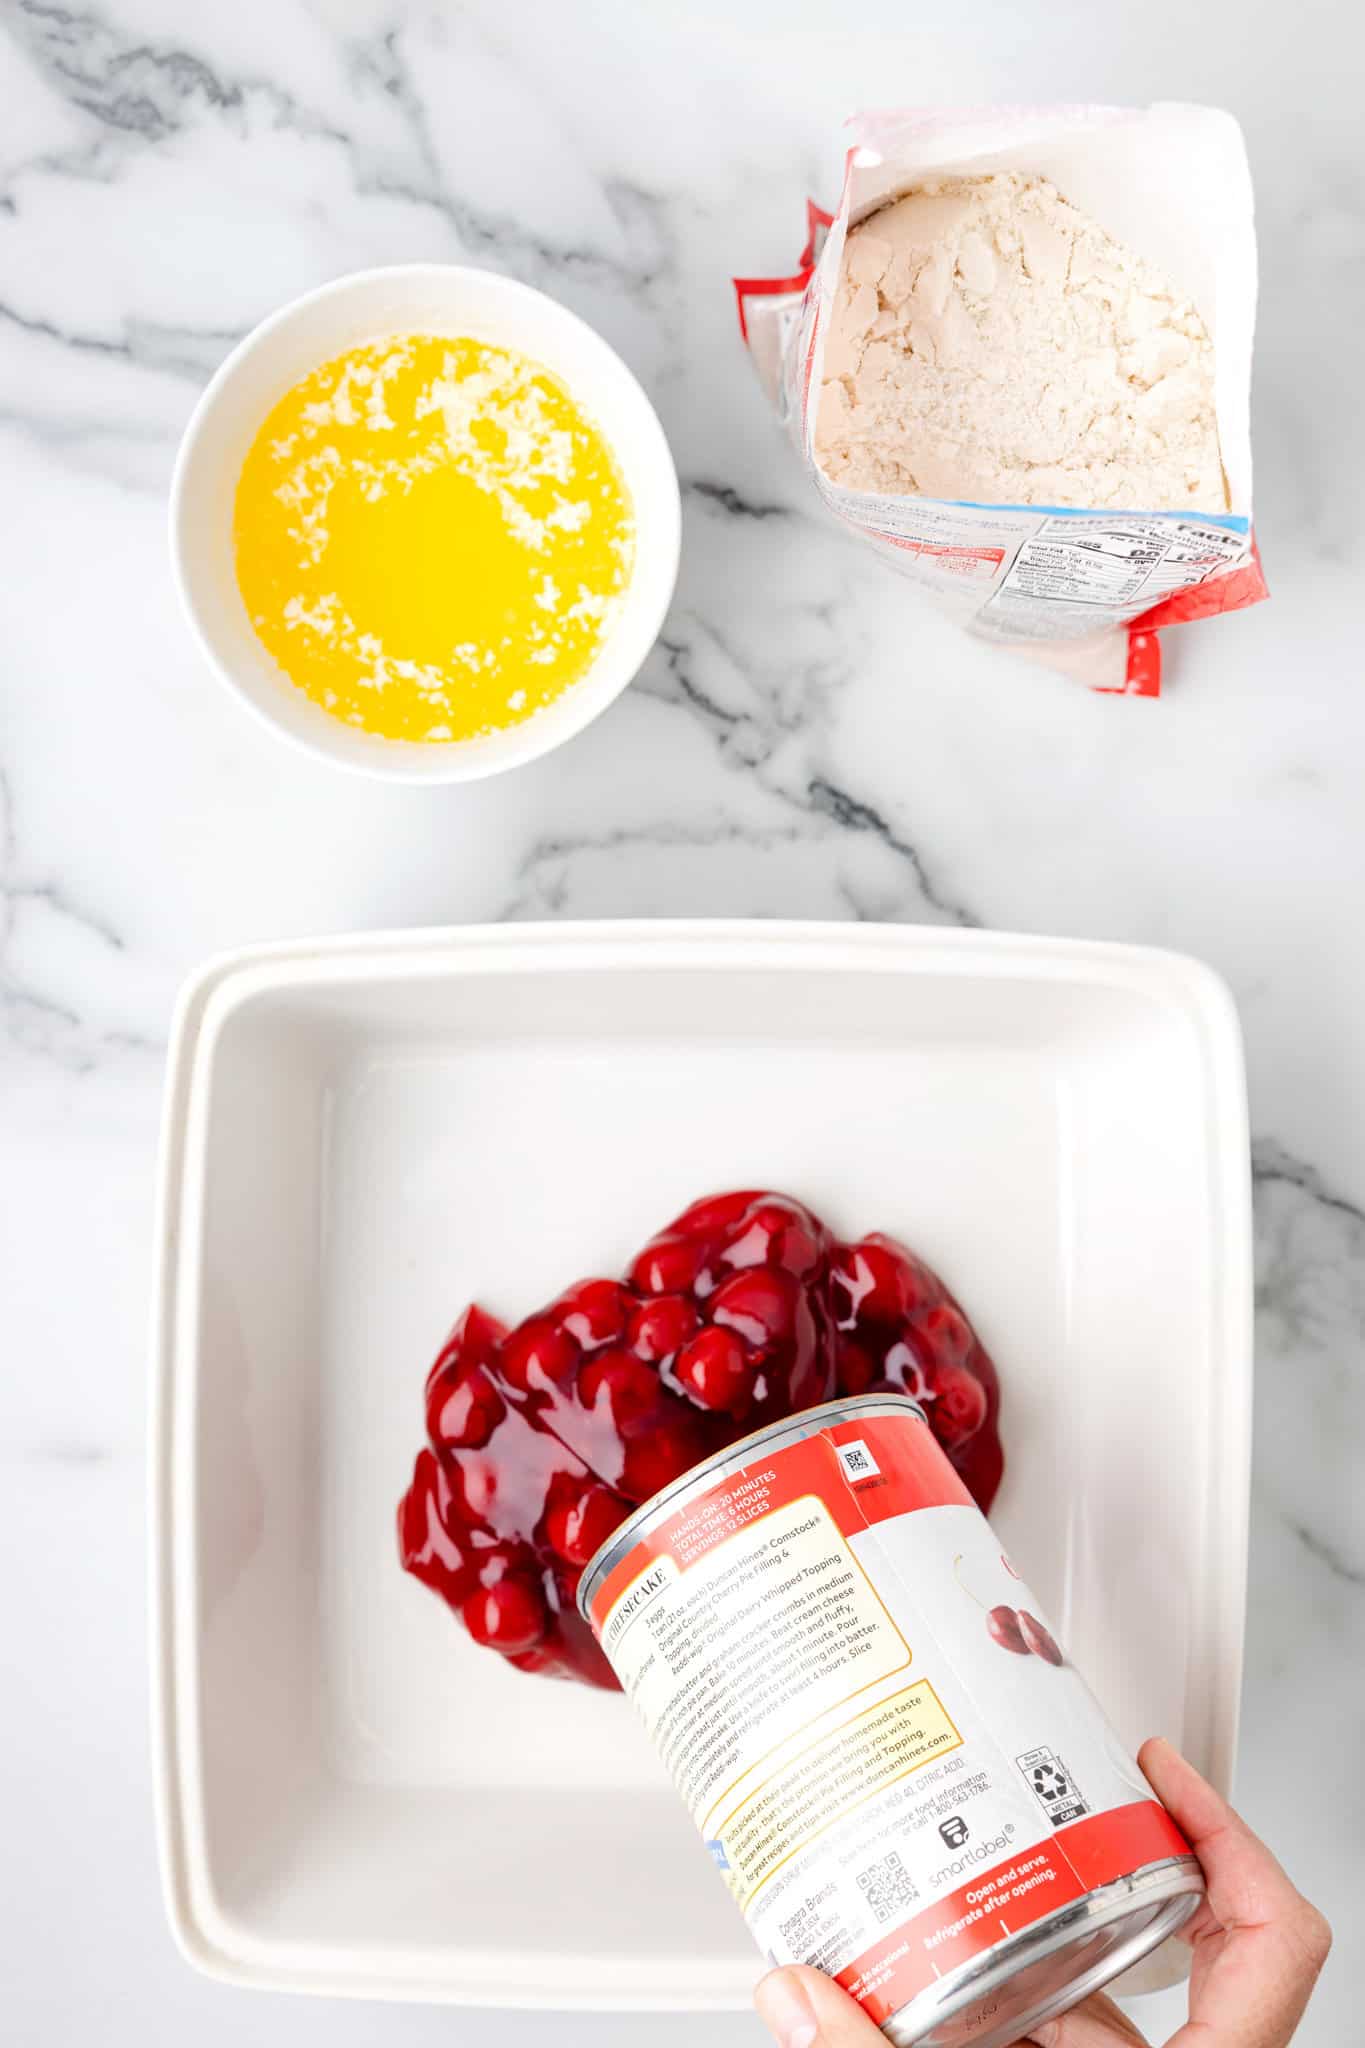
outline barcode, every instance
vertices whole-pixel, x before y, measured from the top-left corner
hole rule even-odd
[[[857,1883],[877,1921],[883,1923],[912,1904],[918,1898],[918,1892],[898,1853],[892,1851],[858,1873]]]
[[[865,1443],[860,1440],[837,1445],[837,1452],[846,1473],[850,1479],[859,1479],[879,1475],[879,1467]]]

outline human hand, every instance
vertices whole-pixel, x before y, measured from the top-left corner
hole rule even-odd
[[[1330,1947],[1331,1933],[1325,1918],[1300,1894],[1267,1848],[1170,1743],[1159,1739],[1146,1743],[1138,1759],[1150,1783],[1190,1842],[1204,1872],[1209,1895],[1179,1936],[1193,1948],[1188,2022],[1171,2038],[1166,2048],[1285,2048],[1298,2024]],[[759,2013],[782,2048],[887,2048],[881,2031],[841,1988],[812,1968],[777,1969],[761,1981],[754,1996]],[[1146,2039],[1109,1998],[1095,1994],[1061,2017],[1039,2023],[1025,2039],[1039,2048],[1147,2048]]]

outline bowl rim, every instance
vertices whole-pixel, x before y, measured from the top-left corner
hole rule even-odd
[[[243,334],[203,388],[181,436],[172,473],[167,512],[171,575],[181,610],[206,665],[231,696],[265,728],[309,758],[374,781],[431,786],[483,780],[529,764],[576,737],[626,690],[655,646],[675,590],[681,550],[681,495],[673,453],[652,401],[629,365],[595,327],[550,293],[482,265],[435,262],[376,265],[343,274],[284,302]],[[196,457],[227,389],[276,334],[316,306],[388,285],[421,282],[462,285],[506,303],[536,303],[593,352],[639,413],[641,464],[652,472],[662,501],[651,513],[647,546],[658,594],[627,648],[617,680],[592,689],[602,655],[613,645],[611,635],[585,674],[532,717],[497,734],[498,752],[489,758],[479,738],[441,743],[409,742],[356,732],[337,719],[336,734],[298,730],[256,696],[205,622],[194,586],[193,550],[189,537]],[[363,755],[350,746],[352,738],[368,740],[375,751]],[[641,529],[637,522],[635,575],[641,571]],[[281,690],[296,687],[281,673]],[[539,361],[533,344],[525,354]]]

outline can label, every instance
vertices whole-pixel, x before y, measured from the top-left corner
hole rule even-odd
[[[772,1963],[810,1962],[836,1978],[879,2022],[1028,1926],[1112,1880],[1190,1850],[1040,1618],[1039,1607],[920,1419],[883,1413],[835,1420],[811,1435],[763,1447],[648,1530],[595,1590],[590,1613],[601,1640],[756,1938]]]

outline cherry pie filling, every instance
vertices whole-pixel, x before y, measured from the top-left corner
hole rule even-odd
[[[427,1439],[397,1514],[401,1561],[458,1613],[472,1636],[521,1668],[614,1688],[616,1680],[574,1604],[581,1568],[634,1508],[701,1460],[755,1429],[839,1395],[903,1391],[921,1402],[935,1435],[983,1511],[989,1507],[1003,1473],[997,1372],[960,1307],[930,1268],[897,1242],[880,1234],[840,1243],[807,1207],[784,1195],[743,1190],[698,1201],[644,1247],[624,1280],[586,1279],[511,1330],[476,1305],[465,1310],[433,1365],[426,1384]]]

